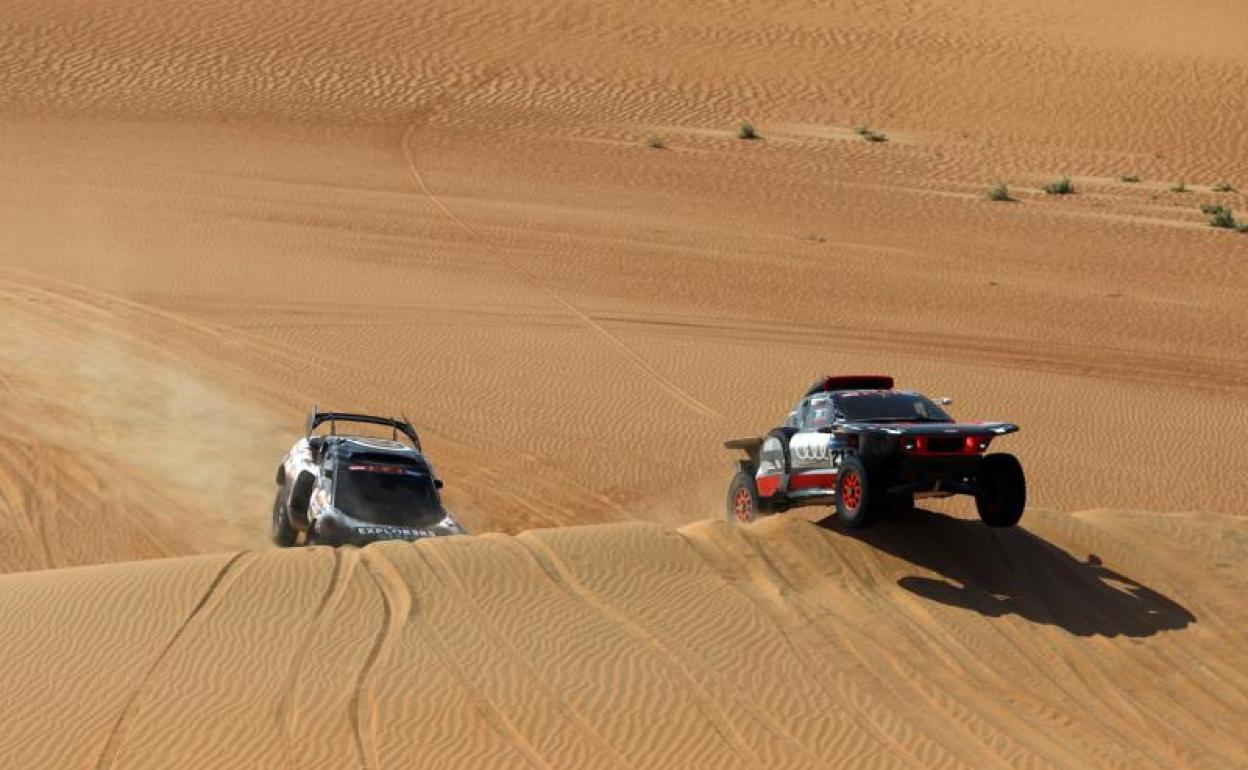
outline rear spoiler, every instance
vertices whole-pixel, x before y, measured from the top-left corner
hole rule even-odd
[[[336,433],[336,423],[340,422],[369,424],[378,425],[391,428],[396,438],[399,433],[407,437],[417,451],[422,451],[420,439],[416,431],[406,418],[400,420],[394,418],[352,413],[336,412],[320,412],[317,406],[314,406],[308,416],[306,426],[306,433],[309,437],[317,427],[328,422],[331,426],[331,433]]]
[[[742,437],[727,440],[723,443],[724,447],[730,450],[739,450],[744,451],[753,467],[758,465],[761,448],[766,438],[762,437]]]

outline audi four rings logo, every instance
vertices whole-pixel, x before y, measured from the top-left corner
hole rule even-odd
[[[810,445],[804,444],[791,447],[795,459],[805,462],[818,461],[827,459],[829,451],[829,447],[827,443]]]

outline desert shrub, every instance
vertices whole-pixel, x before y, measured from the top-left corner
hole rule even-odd
[[[854,132],[862,137],[873,132],[872,131],[869,126],[865,125],[859,125],[854,128]]]
[[[660,137],[656,135],[652,135],[648,137],[646,144],[650,149],[664,149],[666,146],[664,140]]]
[[[863,139],[872,143],[880,143],[887,142],[888,140],[886,135],[882,133],[873,131],[869,131],[862,135]]]
[[[1230,229],[1238,229],[1234,219],[1232,211],[1227,207],[1220,205],[1202,205],[1201,210],[1209,219],[1209,223],[1212,227]]]
[[[999,182],[988,190],[986,195],[989,200],[1006,202],[1015,200],[1010,195],[1007,185],[1003,182]]]
[[[737,134],[739,139],[748,140],[755,140],[759,138],[759,136],[754,126],[750,122],[746,121],[740,124]]]
[[[1138,175],[1130,174],[1125,174],[1120,177],[1120,181],[1127,183],[1138,183],[1142,180]]]
[[[1190,192],[1186,185],[1184,181],[1177,182],[1177,184],[1170,188],[1171,192],[1180,193],[1185,193]]]
[[[1213,192],[1220,193],[1226,193],[1235,192],[1236,188],[1232,184],[1225,182],[1216,184],[1212,188]]]
[[[1076,193],[1074,184],[1070,177],[1063,177],[1044,186],[1044,190],[1047,194],[1054,195],[1067,195]]]

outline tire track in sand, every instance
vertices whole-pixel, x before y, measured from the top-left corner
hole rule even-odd
[[[515,537],[516,541],[525,547],[536,564],[558,588],[606,617],[619,627],[659,654],[660,658],[669,661],[673,669],[678,672],[686,688],[693,696],[699,711],[725,743],[746,766],[762,768],[768,766],[751,749],[712,696],[701,683],[698,676],[659,637],[626,613],[613,607],[610,603],[576,579],[554,550],[531,531]]]
[[[357,676],[348,707],[357,750],[361,765],[366,770],[380,767],[374,733],[376,720],[376,704],[369,691],[369,677],[375,665],[394,644],[410,613],[412,598],[404,580],[392,563],[377,549],[369,548],[361,551],[359,558],[378,591],[383,604],[383,616],[369,653]],[[366,721],[363,713],[366,700],[370,712]]]
[[[491,700],[473,685],[468,675],[456,657],[452,654],[432,623],[419,623],[416,627],[424,640],[464,692],[470,707],[479,714],[483,722],[522,756],[528,766],[540,770],[556,770],[525,736]],[[409,591],[407,584],[403,583],[403,591]],[[422,546],[418,543],[410,546],[418,549]]]
[[[299,678],[305,657],[302,653],[315,639],[320,638],[328,617],[337,606],[350,582],[359,559],[358,552],[331,548],[330,552],[333,560],[332,570],[324,592],[313,615],[304,643],[300,645],[287,674],[275,715],[286,752],[289,767],[293,770],[297,767],[295,760],[295,742],[293,737],[297,728],[299,712],[294,704],[298,701]]]
[[[194,621],[204,616],[216,605],[229,587],[255,558],[255,553],[242,551],[233,555],[220,569],[195,606],[160,651],[153,662],[144,672],[139,683],[131,693],[111,730],[95,765],[96,770],[105,770],[113,766],[130,722],[138,710],[139,698],[150,684],[161,665]]]
[[[499,632],[492,622],[488,614],[471,595],[469,590],[455,573],[453,567],[441,549],[415,549],[418,556],[425,561],[427,567],[440,584],[476,617],[477,625],[489,640],[494,649],[505,652],[522,668],[528,673],[535,687],[540,689],[562,715],[577,728],[579,732],[591,742],[599,746],[610,759],[613,766],[638,769],[623,756],[590,721],[580,714],[549,682],[537,669],[535,664],[504,634]]]
[[[539,280],[532,272],[496,253],[490,252],[495,260],[532,287],[566,310],[571,315],[610,344],[656,385],[686,407],[705,417],[717,418],[721,416],[717,411],[699,400],[660,373],[635,350],[596,321]],[[405,130],[401,142],[410,175],[419,190],[441,211],[466,233],[476,240],[484,242],[485,238],[478,231],[457,215],[440,199],[433,193],[420,172],[411,149],[411,137],[418,125],[412,124]]]

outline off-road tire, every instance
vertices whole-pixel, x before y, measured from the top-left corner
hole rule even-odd
[[[280,547],[290,547],[296,545],[298,533],[291,524],[285,502],[285,487],[279,487],[273,505],[271,528],[271,537],[274,543]]]
[[[989,454],[983,458],[977,480],[976,506],[982,522],[991,527],[1008,527],[1016,525],[1023,515],[1026,503],[1026,484],[1023,468],[1015,456],[1005,453]]]
[[[754,478],[744,472],[738,472],[733,478],[728,488],[726,512],[727,521],[731,524],[748,524],[767,514],[766,508],[758,493]]]
[[[855,455],[848,455],[840,463],[836,481],[836,496],[835,507],[837,519],[848,528],[854,529],[869,526],[880,518],[887,504],[883,485],[877,485],[866,465]]]

